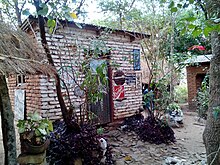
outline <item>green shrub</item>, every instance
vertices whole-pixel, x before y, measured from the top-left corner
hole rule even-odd
[[[205,118],[206,120],[208,108],[209,102],[209,85],[208,78],[209,80],[208,76],[206,76],[203,81],[202,84],[201,88],[197,93],[196,102],[197,100],[197,108],[198,116],[202,118]]]
[[[174,91],[175,101],[178,101],[178,103],[186,103],[187,101],[188,96],[187,85],[185,84],[180,85],[176,86]]]

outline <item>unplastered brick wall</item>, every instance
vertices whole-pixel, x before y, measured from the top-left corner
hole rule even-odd
[[[27,113],[35,111],[41,112],[41,103],[40,84],[40,75],[36,74],[37,75],[25,75],[25,82],[23,83],[18,83],[17,80],[17,75],[10,75],[8,78],[8,84],[10,99],[12,105],[12,109],[14,110],[15,90],[20,89],[21,89],[25,91],[25,102],[24,102],[26,109]]]
[[[125,81],[124,85],[125,97],[123,100],[119,101],[117,99],[113,99],[114,106],[113,111],[114,111],[113,116],[114,120],[120,119],[133,115],[139,108],[142,104],[142,75],[141,71],[134,71],[133,62],[133,49],[140,49],[140,45],[139,41],[135,41],[131,42],[129,36],[125,35],[122,35],[118,36],[116,35],[112,37],[110,41],[107,41],[107,45],[112,48],[111,57],[112,62],[119,64],[118,67],[113,70],[113,76],[117,69],[121,71],[125,74],[125,78],[127,76],[133,76],[136,80],[132,83],[130,83]],[[116,86],[115,82],[113,80],[113,89],[115,85]],[[114,79],[114,77],[111,78]]]
[[[80,84],[84,78],[83,74],[79,75],[79,77],[76,82],[72,80],[72,76],[79,70],[78,62],[82,62],[84,59],[84,49],[92,49],[92,43],[97,42],[98,35],[96,31],[83,29],[79,29],[68,27],[57,29],[55,34],[51,35],[47,34],[47,39],[50,50],[55,63],[56,68],[59,73],[67,86],[70,96],[70,98],[75,107],[77,112],[79,112],[79,105],[83,103],[84,99],[79,97],[75,96],[74,90],[77,85],[76,83]],[[122,70],[127,76],[132,75],[135,77],[135,81],[133,84],[127,83],[124,84],[125,92],[125,100],[119,101],[113,100],[114,104],[113,109],[113,119],[118,119],[126,117],[131,115],[135,113],[141,105],[142,103],[141,71],[134,71],[133,64],[133,49],[140,49],[139,40],[135,40],[131,42],[131,38],[127,35],[123,34],[112,33],[107,36],[103,41],[107,47],[111,48],[111,63],[115,63],[119,66],[113,69],[113,73],[117,70]],[[55,82],[52,77],[48,78],[47,76],[41,76],[40,79],[41,108],[43,117],[48,117],[52,119],[56,119],[61,118],[61,112],[57,97],[56,96]],[[68,106],[67,93],[63,87],[62,92],[66,102]],[[36,29],[36,35],[38,40],[40,40],[38,29]],[[113,80],[113,86],[115,85]]]
[[[58,100],[55,86],[55,82],[54,78],[42,75],[40,79],[41,98],[41,103],[42,117],[47,118],[49,118],[53,120],[60,119],[62,118],[62,115],[60,107]],[[79,112],[79,106],[83,101],[83,99],[81,99],[75,96],[74,93],[73,88],[69,88],[68,90],[70,95],[70,98],[72,102],[76,108],[75,110],[78,112]],[[69,102],[68,102],[66,89],[62,89],[62,93],[64,97],[65,104],[68,106],[69,106]]]
[[[188,94],[188,99],[189,109],[192,110],[196,110],[196,101],[197,89],[198,91],[197,87],[198,85],[196,81],[196,76],[199,74],[206,74],[209,69],[210,64],[208,63],[202,63],[198,65],[188,66],[186,67],[187,71],[187,78]]]

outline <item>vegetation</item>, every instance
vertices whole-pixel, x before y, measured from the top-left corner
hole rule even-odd
[[[201,89],[197,92],[197,108],[198,116],[201,118],[207,119],[207,114],[209,103],[209,83],[208,78],[209,80],[208,74],[204,79],[202,83]]]
[[[29,114],[28,117],[30,117],[26,120],[19,120],[17,125],[21,140],[26,140],[32,144],[33,145],[41,145],[45,142],[47,137],[52,130],[53,132],[53,128],[52,121],[51,121],[47,119],[42,119],[40,115],[36,112],[32,113],[34,114]]]
[[[98,141],[101,137],[101,136],[97,134],[97,131],[95,126],[90,124],[85,124],[81,125],[81,131],[79,132],[74,131],[69,131],[66,125],[63,121],[58,121],[54,123],[54,131],[50,136],[51,142],[47,155],[47,159],[50,165],[56,164],[63,165],[71,164],[79,159],[82,164],[88,165],[92,165],[94,164],[99,165],[103,164],[108,165],[113,165],[114,163],[111,151],[109,147],[107,147],[107,150],[104,155]]]
[[[122,127],[124,131],[133,131],[137,134],[140,139],[140,140],[145,141],[156,144],[160,144],[163,143],[168,144],[172,142],[175,142],[175,138],[174,133],[170,126],[168,124],[157,118],[153,118],[150,116],[145,119],[144,118],[141,114],[137,114],[130,117],[126,118],[124,122],[122,123]]]
[[[180,84],[182,85],[175,86],[175,94],[174,92],[175,101],[176,101],[181,104],[182,103],[187,103],[188,96],[187,85],[185,84]]]

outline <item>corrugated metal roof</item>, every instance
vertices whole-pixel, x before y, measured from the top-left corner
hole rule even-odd
[[[128,35],[135,38],[137,37],[138,38],[145,39],[143,38],[148,38],[151,36],[148,34],[131,31],[115,29],[107,28],[109,27],[98,26],[90,24],[80,23],[76,23],[72,21],[59,20],[59,21],[63,26],[67,26],[67,25],[74,28],[80,28],[79,25],[80,25],[82,29],[91,30],[98,32],[102,31],[107,29],[112,31],[114,33],[122,33],[126,35]],[[35,23],[39,20],[37,18],[30,15],[22,24],[21,27],[21,29],[25,31],[30,28],[30,24]],[[44,19],[47,20],[47,18]]]
[[[210,61],[213,56],[212,54],[208,54],[210,55],[205,55],[191,56],[193,57],[185,61],[186,64],[199,63],[210,62]]]

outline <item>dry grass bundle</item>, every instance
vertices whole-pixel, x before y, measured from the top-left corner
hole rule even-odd
[[[53,71],[52,67],[51,67],[47,64],[47,60],[45,60],[46,58],[44,54],[37,51],[38,50],[36,42],[25,33],[19,30],[15,30],[13,29],[9,26],[4,23],[0,22],[0,74],[8,75],[9,74],[24,74],[28,73],[30,74],[34,74],[38,72],[51,75]]]

